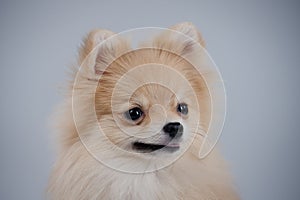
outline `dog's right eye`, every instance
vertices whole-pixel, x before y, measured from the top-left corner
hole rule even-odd
[[[135,121],[141,118],[143,115],[144,114],[142,110],[138,107],[135,107],[131,109],[126,112],[125,111],[125,115],[127,119]]]

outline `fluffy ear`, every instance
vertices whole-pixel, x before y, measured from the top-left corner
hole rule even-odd
[[[205,42],[200,33],[197,29],[193,24],[188,22],[184,22],[173,26],[169,28],[169,29],[165,31],[153,40],[153,46],[157,48],[159,48],[173,52],[180,55],[187,55],[191,53],[196,49],[205,48]]]
[[[184,22],[175,25],[169,28],[171,29],[180,32],[196,41],[201,44],[201,46],[205,48],[205,42],[201,34],[194,25],[190,22]]]
[[[96,75],[100,75],[104,72],[106,67],[117,58],[124,53],[130,49],[129,45],[127,41],[111,31],[98,29],[90,32],[86,38],[85,37],[84,43],[80,52],[80,62],[83,63],[84,61],[84,65],[88,65],[89,70]]]

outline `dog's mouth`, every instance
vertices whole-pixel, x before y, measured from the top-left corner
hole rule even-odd
[[[132,145],[133,149],[140,152],[147,153],[162,149],[168,151],[168,152],[172,152],[177,151],[180,147],[181,146],[177,143],[159,144],[152,143],[134,142]]]

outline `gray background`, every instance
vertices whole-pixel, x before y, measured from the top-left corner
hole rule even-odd
[[[276,200],[300,198],[300,150],[299,122],[300,116],[298,105],[299,100],[300,50],[299,38],[300,34],[299,19],[300,4],[296,1],[214,1],[149,1],[134,1],[92,1],[88,3],[84,1],[0,1],[0,88],[1,94],[0,113],[0,199],[42,199],[49,172],[55,158],[48,123],[49,116],[53,109],[61,100],[63,95],[59,87],[65,82],[68,67],[75,59],[77,49],[83,36],[90,30],[98,27],[112,30],[116,32],[138,27],[149,26],[167,27],[182,21],[191,21],[200,29],[206,39],[208,51],[219,67],[226,84],[228,99],[228,111],[225,127],[220,141],[224,155],[229,161],[238,188],[243,200]]]

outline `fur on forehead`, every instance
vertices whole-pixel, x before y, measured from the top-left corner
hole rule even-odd
[[[166,51],[158,49],[147,48],[145,49],[140,49],[131,51],[125,54],[118,58],[109,65],[103,73],[99,82],[99,85],[101,85],[105,88],[114,88],[116,83],[125,78],[128,80],[122,81],[123,85],[123,88],[129,87],[133,87],[136,85],[142,85],[146,83],[161,83],[161,85],[169,87],[174,91],[179,92],[179,88],[184,88],[184,81],[189,81],[192,86],[200,89],[206,86],[205,85],[198,71],[188,62],[183,58],[173,53]]]

